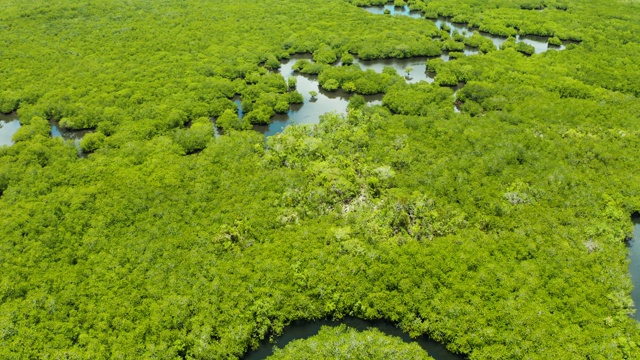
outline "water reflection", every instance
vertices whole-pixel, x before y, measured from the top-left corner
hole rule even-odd
[[[9,146],[13,144],[12,137],[17,131],[21,126],[16,113],[11,114],[0,114],[0,146],[5,145]]]

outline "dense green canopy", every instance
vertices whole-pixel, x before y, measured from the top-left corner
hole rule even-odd
[[[392,321],[412,335],[426,334],[473,359],[640,359],[640,327],[628,315],[634,311],[624,241],[631,229],[630,215],[640,210],[640,42],[639,3],[628,1],[414,0],[408,5],[429,17],[448,16],[494,34],[529,34],[574,41],[567,49],[529,56],[511,46],[471,56],[456,55],[453,61],[429,60],[427,67],[436,73],[435,84],[406,84],[398,74],[368,72],[327,63],[352,55],[362,59],[431,55],[465,39],[448,39],[430,20],[371,14],[357,7],[381,1],[112,0],[0,1],[0,113],[18,112],[22,125],[12,146],[0,147],[0,358],[139,359],[235,359],[262,339],[275,337],[293,320],[351,316]],[[294,53],[311,53],[316,61],[306,65],[323,86],[364,94],[384,92],[382,105],[369,107],[354,95],[348,114],[326,114],[317,126],[293,126],[268,139],[248,128],[301,99],[282,76],[269,70]],[[97,128],[82,141],[89,157],[79,158],[73,143],[48,136],[48,119],[73,129]],[[234,95],[241,97],[247,119],[235,119]],[[210,118],[218,118],[225,134],[215,138]],[[464,84],[456,95],[447,85]]]

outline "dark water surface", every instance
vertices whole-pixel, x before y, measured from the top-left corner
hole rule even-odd
[[[361,331],[374,328],[379,330],[387,335],[398,337],[408,343],[414,342],[427,351],[430,356],[437,360],[461,360],[466,358],[462,355],[450,353],[444,345],[423,336],[414,339],[399,329],[388,322],[379,320],[373,321],[369,321],[351,317],[346,317],[338,321],[324,320],[302,322],[296,322],[284,329],[283,335],[277,338],[275,342],[271,343],[265,341],[261,342],[259,348],[249,352],[242,358],[245,360],[262,360],[273,354],[273,347],[283,348],[292,341],[300,339],[306,339],[317,334],[322,326],[338,326],[342,324]]]
[[[640,311],[639,307],[640,303],[640,216],[633,216],[634,226],[633,238],[628,242],[630,263],[629,270],[633,284],[632,299],[635,305],[636,312],[633,316],[634,320],[640,321]]]

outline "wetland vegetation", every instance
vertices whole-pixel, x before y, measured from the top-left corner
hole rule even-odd
[[[640,359],[640,328],[635,318],[635,256],[631,215],[640,212],[640,42],[639,3],[631,1],[414,0],[393,2],[397,16],[371,13],[362,7],[391,5],[379,0],[175,1],[109,0],[0,1],[0,209],[0,358],[139,359],[240,359],[292,329],[316,329],[274,352],[275,358],[295,358],[316,348],[338,358],[353,349],[372,350],[371,357],[400,354],[419,359],[439,354],[406,338],[431,339],[446,347],[445,355],[475,359]],[[356,321],[391,324],[401,333],[369,329]],[[330,322],[345,322],[345,327],[317,328]]]

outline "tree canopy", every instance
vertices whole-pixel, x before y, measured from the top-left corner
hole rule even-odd
[[[428,19],[371,14],[357,6],[381,5],[383,1],[355,0],[173,1],[110,0],[0,1],[0,113],[18,112],[21,124],[12,146],[0,146],[0,358],[157,359],[236,359],[264,339],[274,339],[293,321],[349,316],[390,321],[412,336],[425,334],[471,359],[640,359],[640,327],[629,315],[634,312],[624,239],[631,233],[630,215],[640,210],[640,75],[640,5],[630,1],[410,0],[408,6],[429,18],[446,17],[497,36],[536,35],[566,43],[566,50],[532,54],[528,48],[506,39],[503,49],[490,49],[477,37],[448,37]],[[276,72],[281,61],[302,52],[310,57],[293,68],[316,77],[324,90],[383,95],[382,105],[368,106],[361,95],[352,96],[347,114],[324,114],[314,126],[288,126],[283,133],[266,138],[251,129],[304,100],[293,83]],[[450,62],[432,58],[426,63],[436,82],[408,84],[394,69],[362,71],[357,60],[437,55],[450,50]],[[341,327],[324,331],[318,338],[282,350],[285,357],[316,345],[377,342],[381,352],[413,350],[377,333],[358,333]],[[74,142],[50,137],[50,120],[70,129],[94,129],[79,143],[88,156],[79,158]],[[456,51],[466,45],[488,49],[470,57]],[[242,102],[243,118],[234,100]]]

